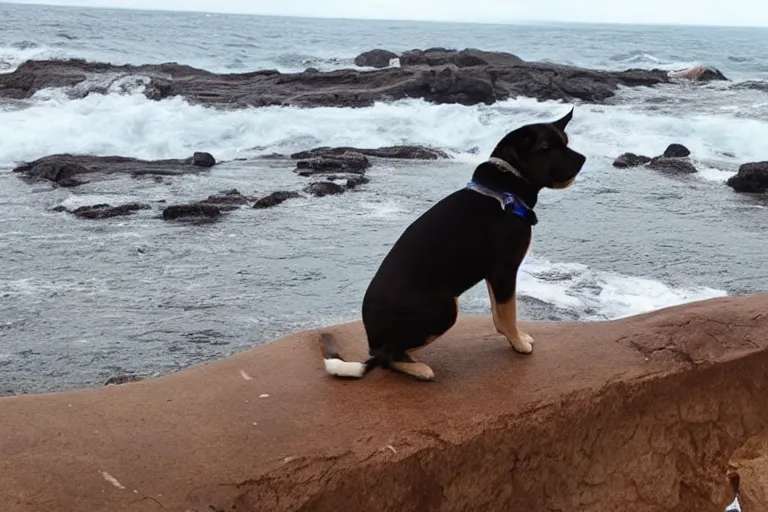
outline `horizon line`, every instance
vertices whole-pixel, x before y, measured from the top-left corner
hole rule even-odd
[[[460,20],[438,19],[402,18],[385,18],[350,16],[341,16],[281,14],[265,14],[253,12],[227,11],[215,11],[200,9],[183,9],[143,7],[139,8],[128,6],[87,6],[74,3],[49,3],[45,1],[0,0],[0,4],[30,6],[34,7],[73,8],[99,10],[117,10],[126,11],[224,15],[262,17],[322,20],[353,21],[430,23],[457,24],[502,25],[556,24],[575,25],[641,26],[656,27],[677,27],[724,28],[767,29],[768,25],[726,24],[671,22],[660,22],[598,21],[537,19],[508,19],[496,21],[484,20]]]

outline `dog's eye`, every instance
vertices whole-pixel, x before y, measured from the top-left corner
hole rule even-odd
[[[547,152],[550,148],[549,144],[547,143],[543,143],[540,147],[540,151],[545,152]]]

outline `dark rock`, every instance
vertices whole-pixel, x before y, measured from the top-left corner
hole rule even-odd
[[[120,385],[132,382],[136,382],[142,380],[142,377],[134,375],[121,375],[109,378],[105,383],[105,386],[114,385]]]
[[[300,175],[305,176],[310,176],[315,174],[342,171],[362,174],[371,164],[367,157],[359,153],[352,151],[347,151],[339,154],[329,154],[325,156],[316,156],[302,160],[298,160],[296,164]]]
[[[317,68],[311,67],[309,67],[304,70],[304,73],[318,73],[320,72]]]
[[[113,174],[127,174],[135,177],[148,175],[155,176],[174,176],[192,173],[200,172],[201,167],[193,164],[194,157],[182,160],[176,159],[147,161],[133,158],[113,156],[102,157],[98,156],[65,154],[56,154],[17,166],[13,171],[20,173],[26,181],[46,180],[65,187],[77,186]],[[82,178],[88,177],[87,181]]]
[[[172,205],[165,208],[162,213],[163,219],[168,220],[174,220],[184,218],[201,218],[212,219],[220,216],[222,212],[221,208],[215,205],[200,203],[190,203],[186,204]]]
[[[215,158],[209,153],[205,152],[194,152],[192,159],[192,164],[196,166],[202,167],[206,167],[206,168],[215,166],[216,162]]]
[[[768,161],[742,164],[739,168],[736,175],[729,178],[726,183],[729,186],[736,192],[743,193],[763,193],[768,192]]]
[[[716,68],[705,66],[695,66],[690,68],[681,70],[673,71],[669,73],[670,77],[680,79],[685,79],[698,82],[721,81],[728,81],[728,78]]]
[[[376,49],[361,53],[354,60],[355,65],[362,67],[385,68],[389,66],[391,59],[397,58],[398,55],[390,51],[382,49]]]
[[[668,158],[662,156],[653,158],[648,164],[648,167],[652,169],[667,172],[682,173],[689,174],[698,172],[696,168],[688,159],[682,158]]]
[[[10,73],[0,74],[0,98],[27,99],[43,88],[64,88],[75,97],[109,91],[110,81],[136,76],[142,80],[146,97],[156,100],[180,95],[192,103],[218,107],[256,107],[276,105],[306,107],[328,106],[349,107],[371,106],[378,101],[392,101],[409,98],[419,98],[432,103],[452,103],[465,105],[490,104],[519,96],[525,96],[543,100],[579,100],[600,102],[612,97],[619,86],[648,86],[671,82],[668,72],[660,70],[629,70],[621,72],[599,71],[539,62],[522,62],[513,55],[475,50],[456,51],[439,49],[406,52],[406,66],[369,71],[346,69],[314,73],[280,73],[272,69],[238,74],[219,74],[174,63],[135,66],[88,62],[74,59],[64,60],[27,61]]]
[[[78,217],[87,219],[98,220],[122,216],[134,215],[137,211],[151,209],[150,205],[138,203],[128,203],[112,207],[108,204],[101,204],[79,207],[73,210],[68,210],[64,207],[58,207],[53,210],[58,211],[66,211]]]
[[[636,167],[647,164],[651,161],[651,158],[642,155],[638,155],[630,152],[628,152],[621,155],[613,161],[613,166],[619,168],[627,168]]]
[[[305,187],[304,191],[317,197],[323,197],[327,195],[337,195],[343,193],[346,188],[330,181],[325,181],[323,182],[315,182]]]
[[[680,144],[675,143],[670,145],[669,145],[663,154],[663,157],[668,158],[678,158],[687,157],[691,154],[690,150],[686,147]]]
[[[417,145],[404,145],[402,146],[391,146],[372,149],[364,148],[342,147],[320,147],[290,155],[290,159],[306,159],[318,157],[325,157],[341,155],[348,152],[358,153],[363,155],[382,158],[430,160],[449,158],[448,154],[441,150]]]
[[[256,200],[255,197],[243,195],[236,189],[231,189],[233,190],[223,192],[217,195],[212,195],[204,200],[198,202],[198,204],[213,206],[217,207],[222,211],[228,211],[236,209],[241,206],[252,202]]]
[[[360,175],[356,176],[350,177],[346,180],[346,188],[353,189],[360,185],[366,184],[370,181],[367,177]]]
[[[462,68],[467,67],[486,66],[507,67],[525,65],[525,61],[513,54],[502,52],[485,51],[477,49],[465,49],[460,51],[442,48],[431,48],[423,51],[416,49],[403,53],[400,57],[400,66],[439,66],[449,64]]]
[[[266,196],[258,199],[253,206],[254,209],[263,209],[276,206],[288,200],[301,197],[299,193],[291,191],[278,191]]]

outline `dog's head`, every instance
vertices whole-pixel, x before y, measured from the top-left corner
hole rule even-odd
[[[551,123],[540,123],[525,125],[507,134],[497,145],[491,155],[508,163],[536,188],[545,188],[561,189],[568,188],[573,182],[585,163],[586,157],[568,147],[569,140],[565,130],[573,115],[573,107],[564,117]]]

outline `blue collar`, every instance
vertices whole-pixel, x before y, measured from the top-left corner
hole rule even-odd
[[[501,191],[490,188],[480,184],[474,181],[470,181],[465,188],[496,199],[500,202],[503,210],[517,216],[521,217],[532,226],[536,225],[538,222],[535,212],[522,201],[513,194],[505,191]]]

